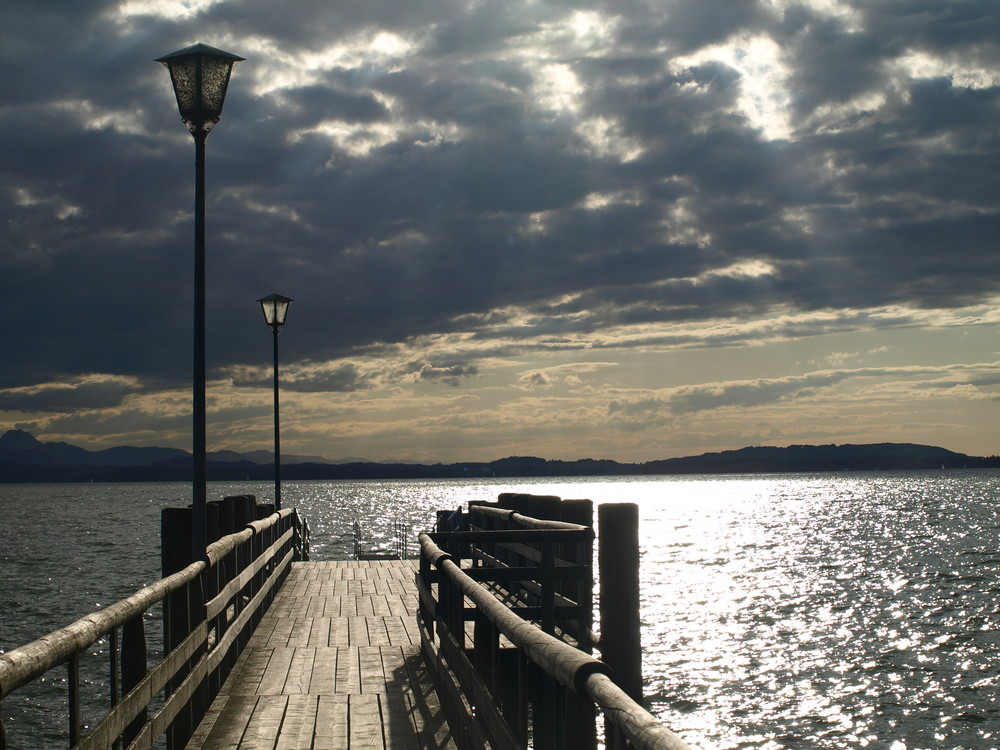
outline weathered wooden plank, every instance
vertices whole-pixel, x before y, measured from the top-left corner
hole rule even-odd
[[[294,618],[288,636],[288,645],[293,646],[308,645],[309,637],[312,629],[313,621],[308,615],[302,614]]]
[[[273,650],[269,648],[253,648],[249,645],[241,657],[242,664],[238,663],[233,671],[241,676],[239,680],[228,680],[223,688],[223,693],[228,692],[235,694],[252,695],[259,694],[260,686]]]
[[[220,694],[212,704],[206,714],[202,721],[189,741],[188,746],[195,748],[207,747],[206,743],[209,736],[213,730],[219,718],[224,711],[226,706],[231,698],[228,694],[224,695]]]
[[[318,616],[313,619],[307,645],[314,647],[328,647],[330,639],[331,618],[322,616]]]
[[[452,735],[444,717],[444,712],[441,706],[428,669],[419,654],[409,654],[406,659],[406,668],[409,679],[403,682],[403,689],[409,713],[416,726],[421,748],[445,748],[453,745]]]
[[[381,621],[386,631],[388,641],[387,645],[399,647],[409,647],[415,645],[411,639],[404,623],[404,618],[396,616],[387,616]]]
[[[374,617],[375,613],[372,594],[364,594],[356,598],[357,606],[357,615],[360,617]]]
[[[386,685],[386,679],[383,668],[381,649],[377,646],[359,647],[360,688],[363,694],[381,693],[385,691]]]
[[[312,747],[316,725],[318,705],[318,696],[312,695],[290,695],[288,701],[275,748],[275,750],[304,750]]]
[[[368,631],[367,619],[363,617],[350,617],[348,621],[350,645],[359,647],[370,645]]]
[[[282,613],[278,612],[271,612],[271,616],[274,620],[274,625],[269,634],[266,644],[270,648],[285,647],[288,645],[289,637],[292,627],[292,620]]]
[[[331,695],[336,693],[336,670],[339,651],[335,648],[325,647],[320,647],[315,649],[315,657],[308,692],[314,695]]]
[[[388,595],[383,592],[379,592],[371,597],[371,601],[373,616],[380,617],[391,615],[391,611],[388,601]]]
[[[210,729],[202,735],[202,727],[198,728],[189,743],[189,747],[198,747],[204,750],[230,750],[238,747],[256,707],[258,696],[232,695],[213,715],[214,704],[208,715],[213,718]]]
[[[238,746],[239,750],[273,750],[279,734],[289,697],[285,695],[263,695],[258,698],[257,703]]]
[[[261,695],[279,695],[283,692],[291,665],[294,648],[286,647],[273,648],[257,691]]]
[[[385,619],[381,617],[371,617],[367,619],[368,636],[369,642],[372,646],[388,646],[392,643],[386,627]]]
[[[379,695],[363,695],[351,694],[349,698],[349,746],[351,750],[384,750],[385,746],[383,731]]]
[[[308,693],[312,677],[316,653],[316,649],[309,647],[297,647],[293,649],[293,653],[282,693],[290,695]]]
[[[360,675],[359,654],[357,648],[344,648],[339,650],[337,660],[335,689],[337,693],[350,694],[360,694]]]
[[[319,695],[312,750],[349,750],[348,721],[348,695]]]
[[[419,732],[414,719],[408,693],[400,686],[393,686],[380,696],[384,729],[385,746],[387,750],[419,750],[423,747],[438,747],[434,745],[421,745]]]
[[[329,640],[329,645],[333,647],[346,647],[350,645],[350,632],[348,619],[339,617],[331,620]]]
[[[415,609],[411,609],[404,597],[394,594],[386,595],[387,606],[389,610],[388,614],[395,617],[404,617],[415,613]]]

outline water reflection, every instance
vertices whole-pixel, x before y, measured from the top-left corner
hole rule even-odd
[[[1000,663],[996,649],[999,621],[993,601],[998,528],[993,491],[969,497],[961,484],[948,486],[936,475],[903,474],[877,477],[724,479],[698,482],[697,497],[687,495],[691,486],[678,485],[678,496],[644,501],[646,645],[657,666],[648,671],[649,695],[671,725],[684,736],[723,748],[932,747],[989,747],[1000,718],[995,702]]]
[[[352,551],[352,521],[362,521],[376,542],[390,538],[393,521],[405,521],[414,532],[432,526],[435,512],[510,491],[639,504],[641,521],[644,669],[651,708],[682,736],[707,748],[963,748],[971,750],[1000,747],[1000,627],[998,565],[1000,561],[1000,474],[988,471],[911,473],[506,481],[286,482],[282,491],[285,505],[300,508],[312,526],[314,556],[319,559],[345,558]],[[183,484],[139,485],[10,486],[0,501],[0,649],[13,647],[127,594],[160,576],[156,551],[160,508],[187,503],[188,488]],[[65,724],[60,713],[36,717],[44,693],[64,693],[65,685],[55,681],[38,684],[37,692],[3,702],[8,730],[43,741],[16,743],[23,748],[52,746],[37,727]],[[252,493],[265,501],[274,485],[263,483],[210,483],[211,497]],[[43,530],[33,518],[52,519]]]

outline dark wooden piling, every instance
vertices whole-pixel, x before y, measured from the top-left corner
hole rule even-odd
[[[219,509],[218,503],[214,502],[210,502],[206,504],[206,524],[208,543],[210,544],[220,539],[222,535],[220,526]]]
[[[601,630],[600,649],[603,661],[611,668],[615,683],[633,700],[641,705],[643,700],[639,584],[638,507],[630,503],[610,503],[598,505],[598,555],[600,586],[600,612]],[[621,730],[609,726],[607,741],[608,748],[622,748],[626,746]]]

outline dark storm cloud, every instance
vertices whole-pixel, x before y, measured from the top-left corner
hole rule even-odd
[[[133,384],[114,380],[106,381],[59,384],[33,389],[0,391],[0,410],[30,412],[68,412],[91,409],[101,409],[120,405],[125,397],[140,390]]]
[[[192,145],[177,115],[164,70],[151,59],[200,39],[249,57],[237,68],[222,120],[208,141],[209,363],[214,370],[267,364],[270,344],[254,299],[276,290],[295,299],[281,345],[288,362],[317,362],[419,335],[466,331],[481,338],[510,336],[529,348],[610,326],[736,318],[775,309],[853,311],[884,305],[948,308],[981,301],[996,292],[1000,137],[995,126],[1000,90],[985,78],[974,87],[955,81],[950,66],[970,80],[997,70],[998,12],[994,3],[859,2],[851,19],[826,15],[804,3],[778,11],[769,3],[678,0],[667,3],[272,3],[219,3],[168,21],[150,13],[122,21],[120,3],[13,2],[3,6],[0,72],[9,85],[0,112],[6,155],[0,166],[0,273],[5,282],[8,339],[0,387],[28,386],[93,371],[182,380],[190,373]],[[671,60],[749,34],[773,39],[788,70],[786,110],[793,138],[771,137],[740,108],[749,84],[736,69],[719,61],[672,67]],[[301,391],[347,391],[372,386],[349,365],[287,383]],[[455,383],[478,372],[475,361],[418,362],[407,375]],[[563,21],[582,10],[612,18],[599,41],[578,40]],[[903,61],[914,54],[932,55],[945,66],[929,76],[908,72]],[[404,52],[380,53],[371,42],[380,31],[397,34]],[[303,68],[338,46],[354,48],[317,73]],[[759,275],[719,272],[750,260],[766,265]]]

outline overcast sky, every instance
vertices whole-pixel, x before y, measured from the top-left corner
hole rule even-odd
[[[1000,454],[1000,6],[995,0],[629,0],[578,2],[555,0],[356,2],[297,0],[5,0],[0,9],[0,96],[3,328],[0,425],[94,449],[124,444],[190,448],[194,145],[178,115],[167,72],[153,59],[199,41],[240,55],[223,114],[207,143],[209,449],[271,448],[271,337],[255,300],[273,291],[294,298],[281,343],[283,453],[378,459],[489,460],[511,455],[639,461],[761,444],[918,442],[979,455]]]

